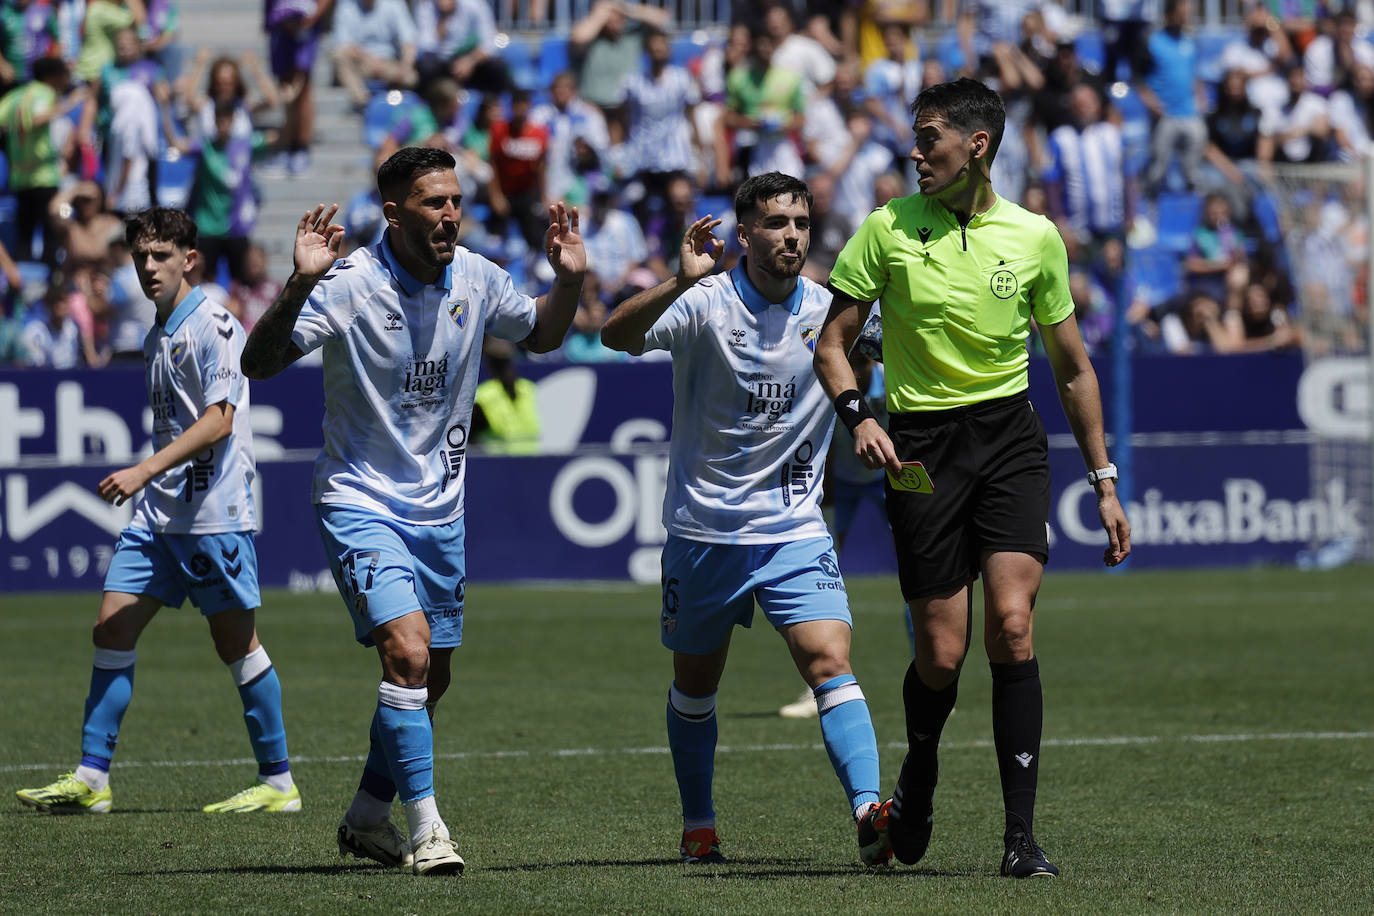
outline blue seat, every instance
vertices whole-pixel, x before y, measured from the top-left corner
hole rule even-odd
[[[158,160],[157,171],[157,194],[159,206],[181,208],[185,205],[194,176],[195,160],[191,157],[182,155],[172,147]]]
[[[945,71],[945,78],[952,79],[964,67],[965,63],[963,51],[959,43],[957,31],[951,28],[941,35],[937,40],[935,50],[936,56]]]
[[[1157,230],[1158,244],[1163,248],[1180,253],[1188,250],[1191,245],[1192,233],[1198,221],[1202,205],[1202,199],[1198,195],[1185,192],[1162,192],[1157,199]]]
[[[733,201],[727,195],[707,195],[702,197],[697,201],[696,212],[697,218],[709,214],[716,218],[721,218],[733,212]]]
[[[670,64],[686,68],[693,59],[701,56],[706,51],[708,39],[705,32],[699,31],[694,33],[678,35],[671,43],[670,56]]]
[[[0,191],[5,191],[8,187],[8,181],[9,165],[7,155],[0,149]]]
[[[1242,35],[1234,30],[1204,30],[1199,32],[1196,39],[1197,53],[1197,74],[1200,79],[1209,84],[1215,84],[1222,78],[1221,66],[1222,54],[1225,46]]]
[[[547,35],[540,41],[538,71],[539,81],[542,86],[550,86],[554,78],[560,73],[570,68],[569,42],[565,35]]]
[[[521,88],[531,90],[540,86],[541,70],[528,41],[512,37],[507,45],[499,51],[499,55],[506,64],[514,83]]]
[[[1271,243],[1279,243],[1282,239],[1282,230],[1278,204],[1271,193],[1267,191],[1259,191],[1254,197],[1251,203],[1252,214],[1261,232],[1263,239]]]
[[[1156,246],[1149,248],[1127,250],[1128,301],[1142,295],[1151,306],[1160,305],[1182,290],[1181,257],[1179,253]]]
[[[1105,62],[1105,45],[1100,31],[1092,30],[1085,30],[1074,41],[1076,54],[1082,66],[1091,73],[1101,73]],[[1110,80],[1115,80],[1115,74],[1102,74],[1103,78]]]
[[[22,255],[17,250],[17,229],[16,225],[17,205],[16,200],[11,194],[0,194],[0,242],[10,254],[12,258],[19,259]]]
[[[417,94],[407,91],[392,90],[372,96],[366,106],[363,115],[364,142],[372,149],[378,149],[393,127],[410,107],[426,105]]]

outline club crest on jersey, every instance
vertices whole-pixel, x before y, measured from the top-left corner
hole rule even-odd
[[[448,303],[448,309],[450,316],[460,329],[465,328],[468,318],[468,301],[455,298]]]
[[[800,334],[804,344],[810,352],[814,353],[816,342],[821,328],[817,325],[803,325],[800,329]]]
[[[184,342],[177,342],[172,345],[170,352],[170,358],[173,366],[179,368],[186,355],[186,350]]]

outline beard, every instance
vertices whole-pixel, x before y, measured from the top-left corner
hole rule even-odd
[[[805,262],[805,250],[799,247],[795,252],[800,256],[795,259],[786,259],[781,256],[782,252],[761,260],[760,267],[768,274],[783,279],[795,278],[800,274]]]
[[[408,230],[405,234],[406,241],[414,255],[428,265],[439,268],[449,265],[453,261],[456,250],[456,237],[450,241],[437,228],[428,232],[417,229]],[[450,243],[450,248],[440,251],[436,246],[440,239]]]

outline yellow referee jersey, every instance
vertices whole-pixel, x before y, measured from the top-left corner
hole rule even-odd
[[[1025,345],[1032,316],[1040,326],[1058,323],[1074,313],[1068,285],[1067,252],[1058,231],[1050,221],[998,196],[991,209],[973,216],[965,227],[939,201],[916,195],[895,199],[870,214],[841,252],[829,279],[833,288],[862,302],[880,302],[888,411],[901,412],[948,409],[1019,393],[1028,387],[1028,355]]]

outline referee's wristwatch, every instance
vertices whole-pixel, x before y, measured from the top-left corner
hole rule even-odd
[[[1109,462],[1105,467],[1087,472],[1087,478],[1090,483],[1094,485],[1104,480],[1114,480],[1118,479],[1118,471],[1116,465]]]

